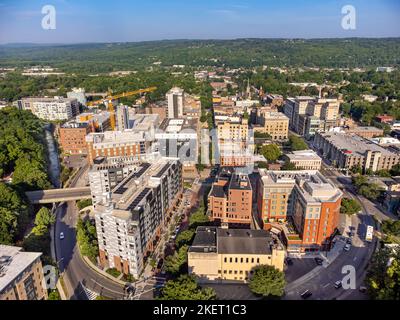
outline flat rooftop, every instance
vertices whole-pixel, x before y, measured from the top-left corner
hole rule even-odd
[[[289,119],[284,113],[278,112],[274,112],[270,111],[272,112],[265,112],[264,114],[265,120],[285,120],[289,121]]]
[[[317,153],[312,150],[302,150],[300,151],[294,151],[290,153],[286,154],[286,155],[289,159],[294,161],[299,160],[321,160],[321,159],[317,154]]]
[[[269,232],[265,230],[235,229],[226,229],[202,226],[197,228],[195,237],[192,244],[189,249],[189,252],[204,252],[202,253],[212,252],[222,254],[271,254],[273,247],[282,245],[275,241]]]
[[[0,293],[10,284],[27,268],[37,259],[42,255],[42,253],[28,252],[23,252],[22,248],[13,246],[0,245]]]
[[[360,156],[364,156],[366,151],[373,151],[380,152],[385,155],[395,155],[394,153],[376,144],[369,140],[363,138],[355,134],[351,134],[338,132],[328,132],[324,133],[318,133],[323,137],[332,144],[343,151],[347,151]]]
[[[164,132],[167,133],[178,133],[186,129],[195,130],[196,132],[197,128],[197,119],[177,118],[176,118],[164,119],[161,124],[159,128]]]

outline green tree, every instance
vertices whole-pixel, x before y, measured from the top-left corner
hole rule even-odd
[[[79,219],[77,225],[77,239],[81,253],[89,258],[93,261],[95,261],[98,255],[98,247],[96,230],[95,226],[92,225],[89,220],[84,223],[82,219]]]
[[[343,198],[342,201],[341,205],[340,212],[344,214],[351,215],[357,213],[361,210],[361,205],[356,200],[347,198]]]
[[[92,200],[90,199],[85,199],[77,201],[77,203],[76,203],[78,208],[80,209],[78,210],[81,210],[87,207],[92,205]]]
[[[269,161],[267,162],[275,162],[282,154],[282,153],[279,147],[275,144],[270,144],[262,146],[260,151],[263,156]]]
[[[292,151],[297,151],[304,150],[308,149],[308,145],[306,143],[303,139],[303,138],[293,135],[290,135],[289,138],[289,144],[291,148]]]
[[[283,296],[286,283],[285,277],[284,273],[273,266],[267,265],[261,265],[254,268],[253,272],[253,276],[250,281],[249,286],[250,290],[254,293],[260,295],[264,297],[279,297]]]
[[[185,269],[187,262],[187,253],[188,247],[187,245],[183,245],[179,250],[172,255],[166,257],[164,264],[165,268],[165,271],[172,274],[173,275],[177,275],[185,271],[184,269]]]
[[[28,222],[28,212],[26,203],[22,199],[18,193],[14,188],[13,185],[8,185],[0,181],[0,244],[13,244],[14,241],[17,235],[23,231]]]
[[[177,247],[180,247],[184,245],[188,245],[192,242],[195,232],[193,229],[187,229],[189,230],[185,230],[179,233],[177,237],[175,242]]]
[[[285,160],[285,164],[282,166],[282,170],[290,171],[293,170],[297,170],[296,165],[287,160],[286,162]]]
[[[48,227],[56,222],[56,218],[55,214],[52,214],[50,210],[46,207],[42,207],[37,213],[35,219],[35,225],[38,226],[43,226]]]
[[[61,297],[58,291],[59,290],[52,290],[48,295],[48,300],[61,300]]]
[[[383,248],[375,252],[370,262],[370,266],[366,276],[366,283],[370,297],[375,300],[400,300],[400,249]]]
[[[204,206],[200,206],[195,212],[190,215],[189,220],[189,227],[193,229],[196,229],[198,226],[205,225],[209,224],[210,221],[208,217],[205,213],[205,208]]]
[[[163,300],[212,300],[216,299],[216,295],[215,291],[211,288],[201,288],[197,283],[194,277],[187,275],[181,275],[180,277],[174,280],[169,280],[165,286],[162,290],[160,299]]]

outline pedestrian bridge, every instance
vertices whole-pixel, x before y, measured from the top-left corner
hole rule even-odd
[[[45,204],[61,202],[73,201],[87,199],[91,199],[90,187],[81,187],[77,188],[55,189],[34,191],[30,192],[26,192],[26,195],[31,204]]]

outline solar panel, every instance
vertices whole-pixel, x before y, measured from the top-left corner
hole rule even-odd
[[[138,178],[143,175],[143,173],[152,165],[148,163],[143,163],[141,166],[140,170],[130,176],[126,178],[122,184],[113,192],[116,194],[122,194],[128,190],[129,189],[125,186],[133,179]]]

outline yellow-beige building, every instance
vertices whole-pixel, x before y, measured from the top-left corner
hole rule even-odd
[[[23,252],[22,248],[12,246],[0,245],[0,300],[46,300],[48,296],[47,294],[47,290],[44,285],[44,278],[41,260],[40,259],[41,253],[31,252]]]
[[[215,281],[224,282],[248,282],[252,275],[254,267],[261,265],[271,265],[282,271],[284,267],[285,250],[282,244],[267,231],[263,230],[233,229],[226,229],[214,227],[198,227],[195,238],[192,245],[188,251],[188,260],[189,274],[197,276],[199,282],[211,282]]]
[[[265,133],[270,135],[272,140],[278,140],[280,141],[288,139],[289,119],[285,114],[278,112],[265,111],[260,113],[259,124],[253,127],[254,131],[257,132]]]

